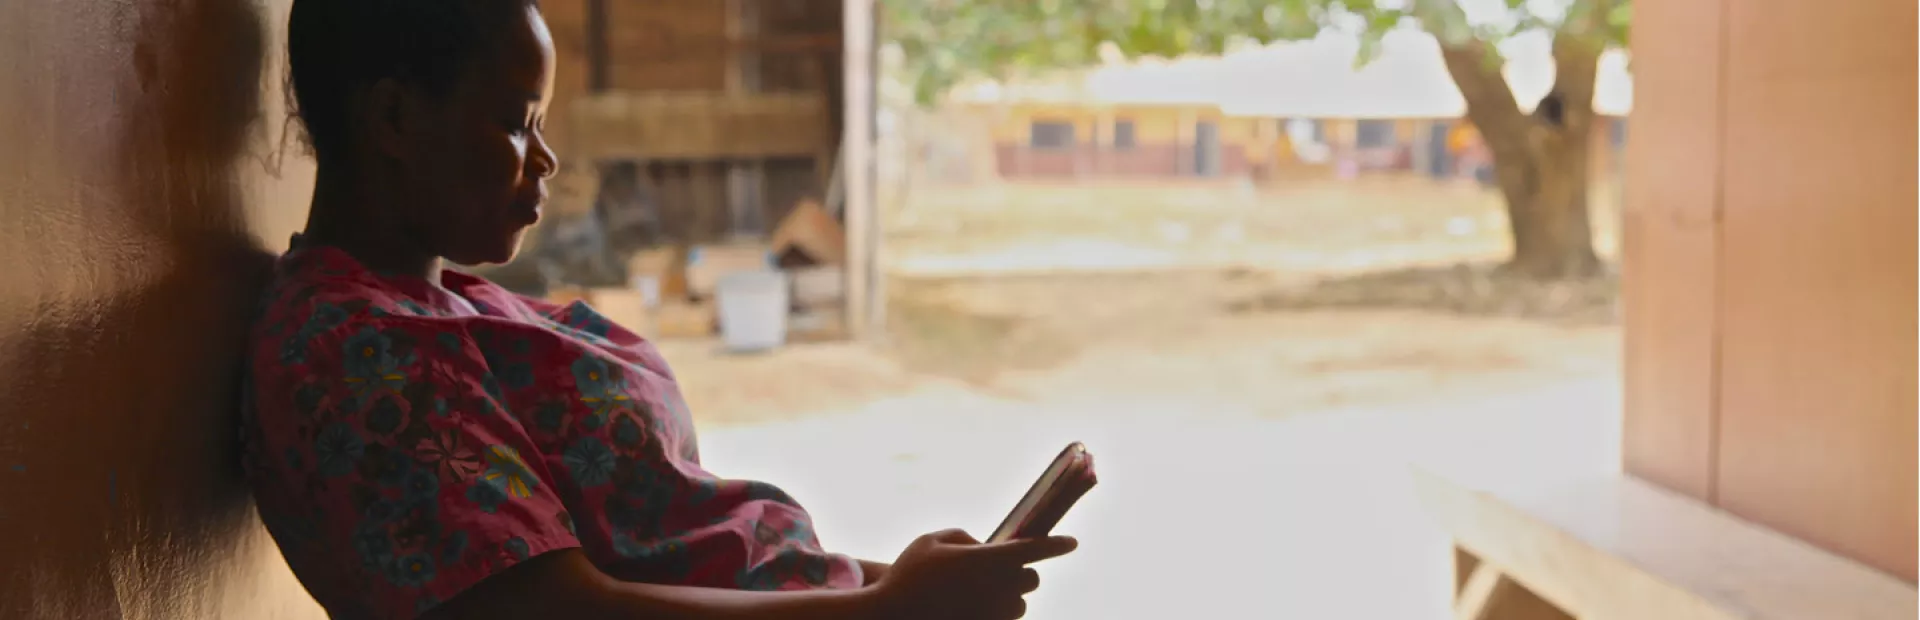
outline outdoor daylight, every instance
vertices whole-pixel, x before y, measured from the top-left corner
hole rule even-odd
[[[1920,615],[1920,351],[1920,38],[1912,0],[0,0],[0,227],[0,429],[0,620],[128,619],[1205,620],[1908,620]]]
[[[878,311],[875,344],[797,346],[743,359],[700,341],[669,345],[710,456],[791,481],[822,515],[823,538],[882,555],[929,527],[991,528],[1061,444],[1083,440],[1096,455],[1102,481],[1059,527],[1085,547],[1042,568],[1046,587],[1029,598],[1032,618],[1448,618],[1452,569],[1445,536],[1419,508],[1408,467],[1414,454],[1452,452],[1531,425],[1574,436],[1611,431],[1620,405],[1619,254],[1621,159],[1633,102],[1623,3],[1509,7],[1496,0],[1421,16],[1407,9],[1311,2],[1214,3],[1210,11],[1156,13],[1144,2],[887,1],[880,3],[876,215]],[[1619,458],[1603,436],[1576,445],[1567,467],[1606,466]],[[1440,42],[1449,19],[1478,27],[1474,39]],[[1565,92],[1558,111],[1539,110],[1540,99]]]

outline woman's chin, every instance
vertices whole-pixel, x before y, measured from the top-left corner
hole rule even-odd
[[[489,244],[489,247],[478,248],[460,255],[449,255],[443,258],[448,261],[466,267],[478,267],[490,265],[500,265],[510,262],[517,256],[521,243],[521,237],[520,233],[515,233],[511,238],[499,243]]]

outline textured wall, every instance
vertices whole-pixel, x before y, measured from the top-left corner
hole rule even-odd
[[[294,148],[281,149],[285,115],[278,85],[285,0],[100,0],[84,2],[0,2],[0,265],[0,501],[0,618],[307,618],[319,615],[257,523],[235,464],[234,404],[237,352],[251,299],[270,257],[303,218],[312,173]]]
[[[1642,3],[1635,8],[1636,102],[1626,168],[1625,300],[1627,325],[1626,465],[1629,471],[1912,581],[1916,578],[1916,244],[1915,2],[1830,2],[1819,0],[1690,0]]]

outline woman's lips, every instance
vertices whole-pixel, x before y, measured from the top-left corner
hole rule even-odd
[[[530,205],[523,205],[517,210],[523,219],[530,225],[538,222],[542,214],[542,205],[535,203]]]

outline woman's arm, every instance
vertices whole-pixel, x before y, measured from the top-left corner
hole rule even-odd
[[[863,572],[863,586],[872,586],[884,578],[887,573],[891,568],[891,564],[867,560],[857,560]]]
[[[673,620],[879,620],[871,589],[762,592],[621,582],[597,570],[579,549],[566,549],[532,558],[478,583],[451,600],[432,609],[423,619],[514,619],[543,617],[620,620],[639,618]]]

